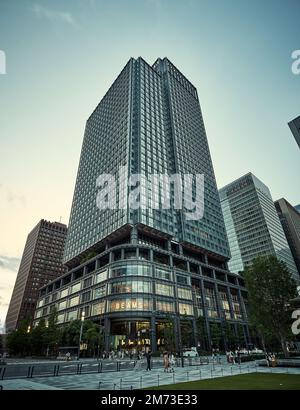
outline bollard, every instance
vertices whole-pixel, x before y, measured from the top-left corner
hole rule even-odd
[[[102,363],[100,362],[99,361],[98,366],[97,372],[100,373],[101,371]]]
[[[199,370],[199,377],[201,381],[201,376],[202,378],[201,374],[201,370]]]
[[[99,381],[98,389],[101,390],[101,383],[103,382]]]
[[[231,376],[233,374],[233,370],[231,365]]]
[[[59,372],[60,365],[57,365],[56,372],[56,376],[58,376]]]
[[[142,390],[142,376],[140,376],[140,387]]]
[[[33,376],[34,367],[33,365],[31,369],[30,378],[34,377]]]
[[[222,376],[224,375],[223,368],[221,368],[221,372]]]
[[[122,378],[120,378],[120,390],[122,390]]]
[[[187,370],[187,381],[189,381],[189,372]]]
[[[78,362],[77,367],[77,376],[79,373],[79,368],[80,364]]]
[[[159,374],[157,375],[158,377],[158,387],[160,385],[159,382]]]
[[[114,389],[112,390],[116,390],[116,383],[114,383]]]
[[[173,371],[173,384],[175,384],[175,373]]]

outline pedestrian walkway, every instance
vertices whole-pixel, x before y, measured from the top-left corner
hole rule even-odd
[[[4,390],[39,390],[43,389],[47,390],[51,389],[68,390],[128,390],[159,386],[190,381],[242,374],[256,372],[300,374],[300,368],[268,368],[259,366],[254,362],[237,365],[231,365],[227,364],[219,365],[213,364],[198,366],[176,367],[174,373],[166,373],[161,369],[154,369],[150,372],[146,372],[143,368],[134,372],[130,371],[123,371],[119,372],[73,375],[69,375],[57,377],[37,377],[33,379],[26,379],[4,380],[0,382]]]

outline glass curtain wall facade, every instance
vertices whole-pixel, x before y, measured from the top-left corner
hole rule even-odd
[[[221,327],[227,319],[236,328],[242,326],[245,338],[243,345],[249,342],[247,323],[247,297],[243,282],[239,276],[228,271],[227,262],[230,256],[224,221],[198,97],[196,89],[168,59],[159,59],[151,66],[141,58],[131,58],[87,121],[76,183],[64,256],[69,272],[58,281],[54,281],[41,290],[40,303],[35,319],[36,324],[41,317],[47,318],[53,309],[59,308],[59,320],[62,325],[85,311],[86,317],[105,324],[105,349],[150,344],[153,350],[164,347],[166,343],[164,329],[167,323],[172,322],[177,350],[184,345],[196,346],[200,337],[197,323],[202,320],[201,340],[205,340],[206,347],[211,348],[210,323],[216,323]],[[146,184],[146,179],[155,174],[171,175],[176,174],[204,174],[204,218],[194,221],[188,220],[184,211],[173,206],[175,188],[172,184],[169,193],[171,207],[167,209],[152,204],[160,197],[159,183]],[[119,193],[125,179],[137,173],[145,176],[140,181],[140,207],[134,209],[125,206],[127,196],[133,191],[129,185]],[[96,205],[97,194],[101,188],[105,188],[108,196],[116,189],[117,208],[113,209],[100,209]],[[116,178],[116,186],[112,188],[98,179],[100,174],[110,174]],[[190,340],[186,341],[181,333],[181,322],[186,319],[192,330]],[[195,192],[194,188],[189,200],[194,200]],[[120,202],[124,208],[119,209]]]
[[[295,280],[300,279],[287,241],[278,216],[268,187],[257,178],[253,174],[249,173],[226,186],[219,191],[222,208],[231,251],[232,257],[228,264],[230,270],[234,272],[241,272],[256,257],[262,255],[275,255],[279,259],[285,262]]]

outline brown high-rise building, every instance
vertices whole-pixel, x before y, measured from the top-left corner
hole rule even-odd
[[[28,235],[16,280],[6,318],[6,331],[14,331],[24,319],[32,320],[38,296],[38,289],[67,271],[62,262],[63,253],[67,229],[67,225],[60,223],[41,220]]]
[[[281,223],[283,228],[290,248],[297,268],[300,276],[300,214],[288,201],[282,198],[275,202],[275,206]]]

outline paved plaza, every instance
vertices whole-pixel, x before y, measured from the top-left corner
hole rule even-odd
[[[0,381],[0,386],[5,390],[107,390],[127,390],[144,388],[153,386],[153,387],[176,383],[241,374],[257,372],[300,374],[300,368],[286,368],[282,367],[270,368],[258,366],[256,362],[232,365],[225,363],[219,365],[215,364],[200,365],[196,366],[176,367],[174,373],[165,373],[163,368],[155,368],[147,373],[144,369],[136,370],[126,370],[118,372],[94,373],[91,374],[67,375],[55,377],[40,377],[5,380]]]

